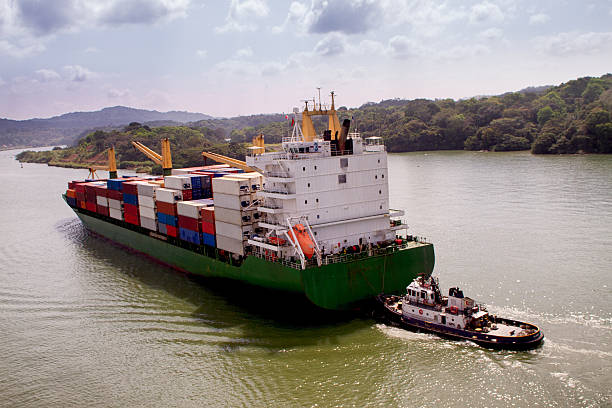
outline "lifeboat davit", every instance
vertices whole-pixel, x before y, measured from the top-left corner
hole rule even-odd
[[[293,225],[292,231],[296,238],[300,247],[306,258],[311,259],[314,253],[314,248],[315,248],[314,244],[312,240],[308,234],[304,225],[300,224]]]

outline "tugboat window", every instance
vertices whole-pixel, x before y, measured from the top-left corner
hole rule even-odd
[[[343,184],[341,183],[346,183],[346,174],[341,174],[339,175],[338,176],[338,183]]]

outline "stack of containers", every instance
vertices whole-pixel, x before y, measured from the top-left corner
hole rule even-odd
[[[155,199],[156,190],[161,187],[157,184],[149,182],[138,182],[137,184],[138,202],[140,218],[140,225],[144,228],[154,231],[158,231],[157,224],[157,219]]]
[[[215,220],[214,205],[209,207],[205,207],[200,210],[201,225],[202,233],[202,238],[203,244],[214,247],[216,246],[215,233]]]
[[[242,177],[226,176],[213,179],[215,218],[216,246],[221,249],[229,251],[237,254],[244,255],[244,248],[253,228],[253,222],[258,214],[255,207],[248,209],[255,198],[255,192],[261,188],[261,175],[254,173],[253,177]]]
[[[139,181],[125,181],[122,185],[124,217],[126,222],[135,225],[140,225],[139,212],[138,189],[138,185]]]
[[[108,179],[107,182],[108,206],[109,206],[109,216],[114,219],[123,220],[123,201],[122,186],[124,182],[128,181],[128,179]]]
[[[77,207],[76,191],[70,186],[71,183],[69,183],[69,188],[67,189],[66,194],[66,199],[68,204],[72,207]]]
[[[82,209],[86,209],[85,198],[85,182],[73,182],[74,184],[74,188],[76,197],[76,201],[77,207]]]
[[[100,184],[99,182],[90,182],[85,184],[84,183],[85,206],[86,210],[93,212],[97,212],[96,186]]]
[[[95,188],[96,193],[96,197],[97,211],[100,214],[109,217],[108,196],[108,190],[106,184],[102,184]]]
[[[177,202],[182,201],[182,191],[166,188],[158,188],[155,192],[155,198],[157,213],[159,232],[174,237],[178,237],[178,233]]]
[[[177,203],[179,234],[180,239],[198,245],[202,245],[202,230],[201,209],[213,205],[212,200],[202,199],[204,200],[181,201]]]

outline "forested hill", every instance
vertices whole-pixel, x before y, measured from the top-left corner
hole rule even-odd
[[[354,109],[339,108],[340,120],[352,117],[352,129],[356,129],[364,136],[382,136],[389,152],[460,149],[500,151],[519,150],[531,150],[535,153],[564,153],[587,152],[612,153],[612,75],[608,74],[598,78],[584,77],[556,86],[537,87],[495,96],[474,98],[456,101],[451,99],[433,100],[420,99],[412,100],[395,99],[366,104]],[[287,132],[287,123],[281,118],[277,121],[246,127],[232,132],[232,139],[247,141],[260,132],[264,133],[266,142],[278,142]]]
[[[41,146],[57,144],[72,144],[80,137],[95,129],[108,129],[119,128],[133,122],[145,123],[158,125],[167,124],[178,125],[189,122],[212,118],[211,116],[199,113],[184,112],[178,111],[162,112],[138,109],[120,106],[115,106],[92,112],[74,112],[46,119],[33,119],[20,121],[5,119],[0,119],[0,147],[35,146]]]
[[[107,147],[115,146],[117,164],[118,168],[131,169],[143,172],[161,173],[161,166],[156,165],[143,154],[132,146],[131,141],[138,141],[155,151],[161,152],[161,139],[166,138],[170,139],[172,161],[174,168],[198,166],[203,165],[204,160],[201,154],[204,150],[219,153],[227,156],[244,159],[246,152],[246,145],[242,143],[228,143],[223,140],[225,133],[202,127],[195,129],[184,126],[165,126],[154,128],[134,122],[120,130],[105,131],[99,130],[91,133],[85,137],[81,138],[75,146],[64,148],[57,147],[50,151],[37,152],[25,151],[17,155],[17,159],[24,162],[45,163],[56,166],[69,167],[88,167],[92,165],[107,165]]]

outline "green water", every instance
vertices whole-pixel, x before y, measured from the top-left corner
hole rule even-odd
[[[412,234],[426,237],[436,244],[436,272],[444,289],[459,283],[467,294],[489,304],[494,313],[539,324],[547,337],[542,348],[528,352],[494,352],[473,345],[387,327],[360,315],[322,313],[284,296],[247,287],[232,288],[227,282],[193,280],[87,233],[59,196],[68,180],[86,177],[86,171],[25,164],[22,169],[10,152],[0,152],[0,240],[0,406],[188,406],[433,406],[484,407],[539,406],[611,406],[612,400],[612,156],[533,156],[527,153],[436,152],[389,155],[391,207],[404,209]]]

